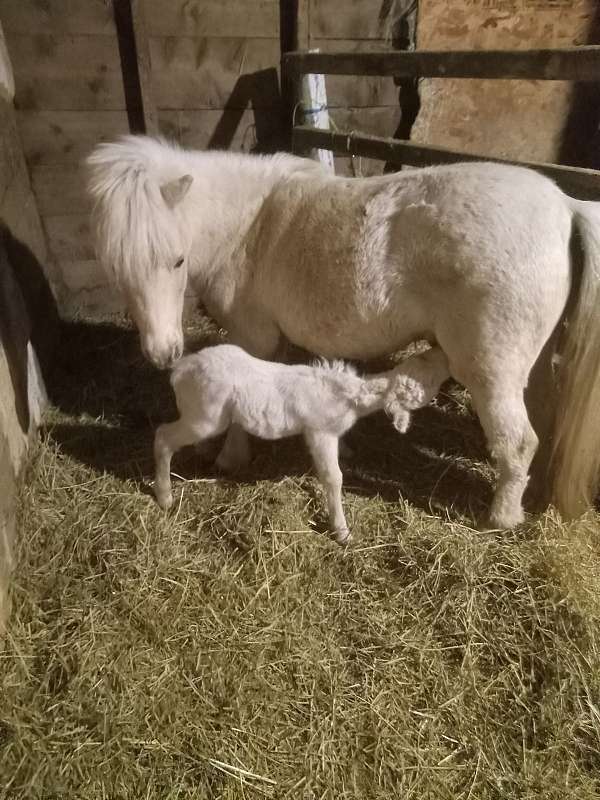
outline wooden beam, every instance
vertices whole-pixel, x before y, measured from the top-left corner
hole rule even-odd
[[[411,51],[311,53],[302,51],[286,52],[283,57],[283,62],[290,72],[298,74],[317,73],[344,75],[365,75],[415,77],[547,80],[600,81],[600,46],[583,46],[557,49],[521,50],[444,51]]]
[[[117,30],[120,56],[128,117],[131,133],[158,134],[158,118],[152,92],[152,76],[149,43],[145,25],[142,0],[113,0],[114,13]]]
[[[473,161],[488,161],[527,167],[540,172],[551,178],[568,193],[583,199],[600,200],[600,171],[539,162],[512,161],[502,158],[450,150],[446,148],[422,145],[409,141],[350,133],[314,129],[306,126],[296,126],[293,130],[293,152],[304,152],[312,148],[329,149],[340,155],[356,155],[417,167],[439,164]]]

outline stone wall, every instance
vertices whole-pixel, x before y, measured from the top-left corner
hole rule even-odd
[[[25,458],[31,434],[35,431],[46,403],[46,396],[40,363],[47,364],[50,356],[56,320],[54,298],[49,286],[46,244],[20,143],[13,106],[13,78],[2,31],[0,27],[0,631],[7,614],[7,583],[13,564],[13,547],[16,527],[15,502],[17,480]]]

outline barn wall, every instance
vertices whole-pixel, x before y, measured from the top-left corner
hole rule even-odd
[[[566,125],[575,100],[573,83],[557,81],[524,81],[432,79],[420,81],[421,110],[412,131],[412,139],[456,149],[517,159],[568,163],[578,160],[575,152],[567,152],[563,146]],[[419,49],[513,49],[543,47],[563,47],[591,43],[597,36],[598,0],[419,0],[418,31],[417,41]],[[595,111],[591,106],[586,112],[590,118]]]
[[[118,311],[121,307],[119,299],[110,292],[95,259],[89,231],[89,202],[85,192],[81,161],[96,143],[129,132],[117,36],[111,3],[104,0],[0,0],[0,13],[15,74],[17,121],[51,255],[58,263],[64,288],[61,312],[67,316],[83,311],[90,313]]]
[[[46,245],[21,146],[14,112],[12,72],[0,26],[0,631],[7,612],[6,592],[7,582],[12,565],[12,550],[15,533],[15,502],[16,483],[27,449],[30,436],[39,421],[46,399],[40,363],[44,364],[49,359],[55,322],[54,303],[48,280],[48,261]]]
[[[51,255],[58,262],[64,288],[61,313],[68,316],[82,312],[90,315],[122,310],[120,299],[110,291],[94,257],[89,228],[89,202],[85,193],[81,161],[97,141],[109,140],[129,130],[116,29],[111,0],[0,0],[0,11],[15,72],[17,120]],[[282,122],[279,81],[279,0],[142,0],[152,68],[151,86],[161,132],[189,147],[269,151],[281,146]],[[385,18],[380,19],[383,0],[358,0],[340,15],[338,0],[312,0],[300,3],[306,46],[337,49],[385,47]],[[331,78],[328,84],[332,121],[339,126],[392,135],[398,119],[397,89],[391,78]],[[383,169],[381,163],[362,160],[364,174]],[[338,171],[350,172],[350,160],[338,160]]]
[[[96,315],[123,309],[120,299],[110,291],[94,257],[89,230],[89,206],[80,162],[95,144],[129,131],[118,41],[111,0],[0,0],[0,11],[15,72],[19,131],[52,257],[60,266],[62,313]],[[141,0],[146,22],[145,42],[151,59],[151,88],[161,132],[189,147],[268,151],[279,147],[282,139],[279,63],[279,0]],[[572,85],[551,82],[465,81],[420,81],[421,110],[411,131],[416,88],[396,85],[392,78],[327,76],[327,88],[332,126],[386,136],[397,135],[456,148],[527,159],[565,159],[563,128],[574,98]],[[369,50],[408,46],[418,7],[417,44],[420,48],[472,48],[546,46],[584,43],[589,37],[596,0],[352,0],[299,0],[299,46],[332,50]],[[375,174],[383,171],[382,161],[337,159],[336,170],[343,174]],[[402,116],[399,104],[408,102],[410,109]],[[408,35],[400,20],[410,19]]]

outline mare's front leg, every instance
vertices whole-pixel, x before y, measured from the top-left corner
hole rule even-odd
[[[338,461],[338,438],[332,435],[314,431],[305,432],[305,438],[313,459],[319,477],[326,491],[330,526],[338,543],[343,544],[349,539],[350,534],[344,514],[342,503],[342,475]]]
[[[256,314],[248,313],[244,318],[244,330],[237,329],[230,325],[230,331],[229,342],[237,345],[253,356],[263,359],[275,359],[281,340],[280,332],[275,324],[263,319],[259,320]],[[216,466],[221,470],[228,473],[234,472],[248,465],[251,458],[251,453],[248,435],[240,426],[233,424],[229,428],[225,442],[216,460]],[[251,326],[253,320],[255,324]]]

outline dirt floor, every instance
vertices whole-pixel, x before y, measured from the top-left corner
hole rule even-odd
[[[471,525],[489,504],[493,475],[486,463],[483,438],[462,391],[447,387],[434,406],[417,413],[410,433],[401,437],[382,414],[361,422],[348,438],[355,455],[344,462],[345,506],[354,534],[351,545],[342,549],[327,537],[323,500],[301,440],[256,444],[253,464],[234,480],[221,477],[192,450],[174,459],[177,501],[171,514],[160,511],[149,490],[153,428],[175,414],[166,376],[143,364],[134,332],[107,323],[67,325],[50,388],[54,404],[23,481],[20,511],[20,553],[12,590],[13,614],[0,660],[0,798],[86,799],[259,798],[306,800],[475,800],[524,798],[590,800],[600,795],[600,516],[595,512],[566,525],[550,510],[513,533],[480,534]],[[216,330],[195,328],[195,344],[219,340]]]

